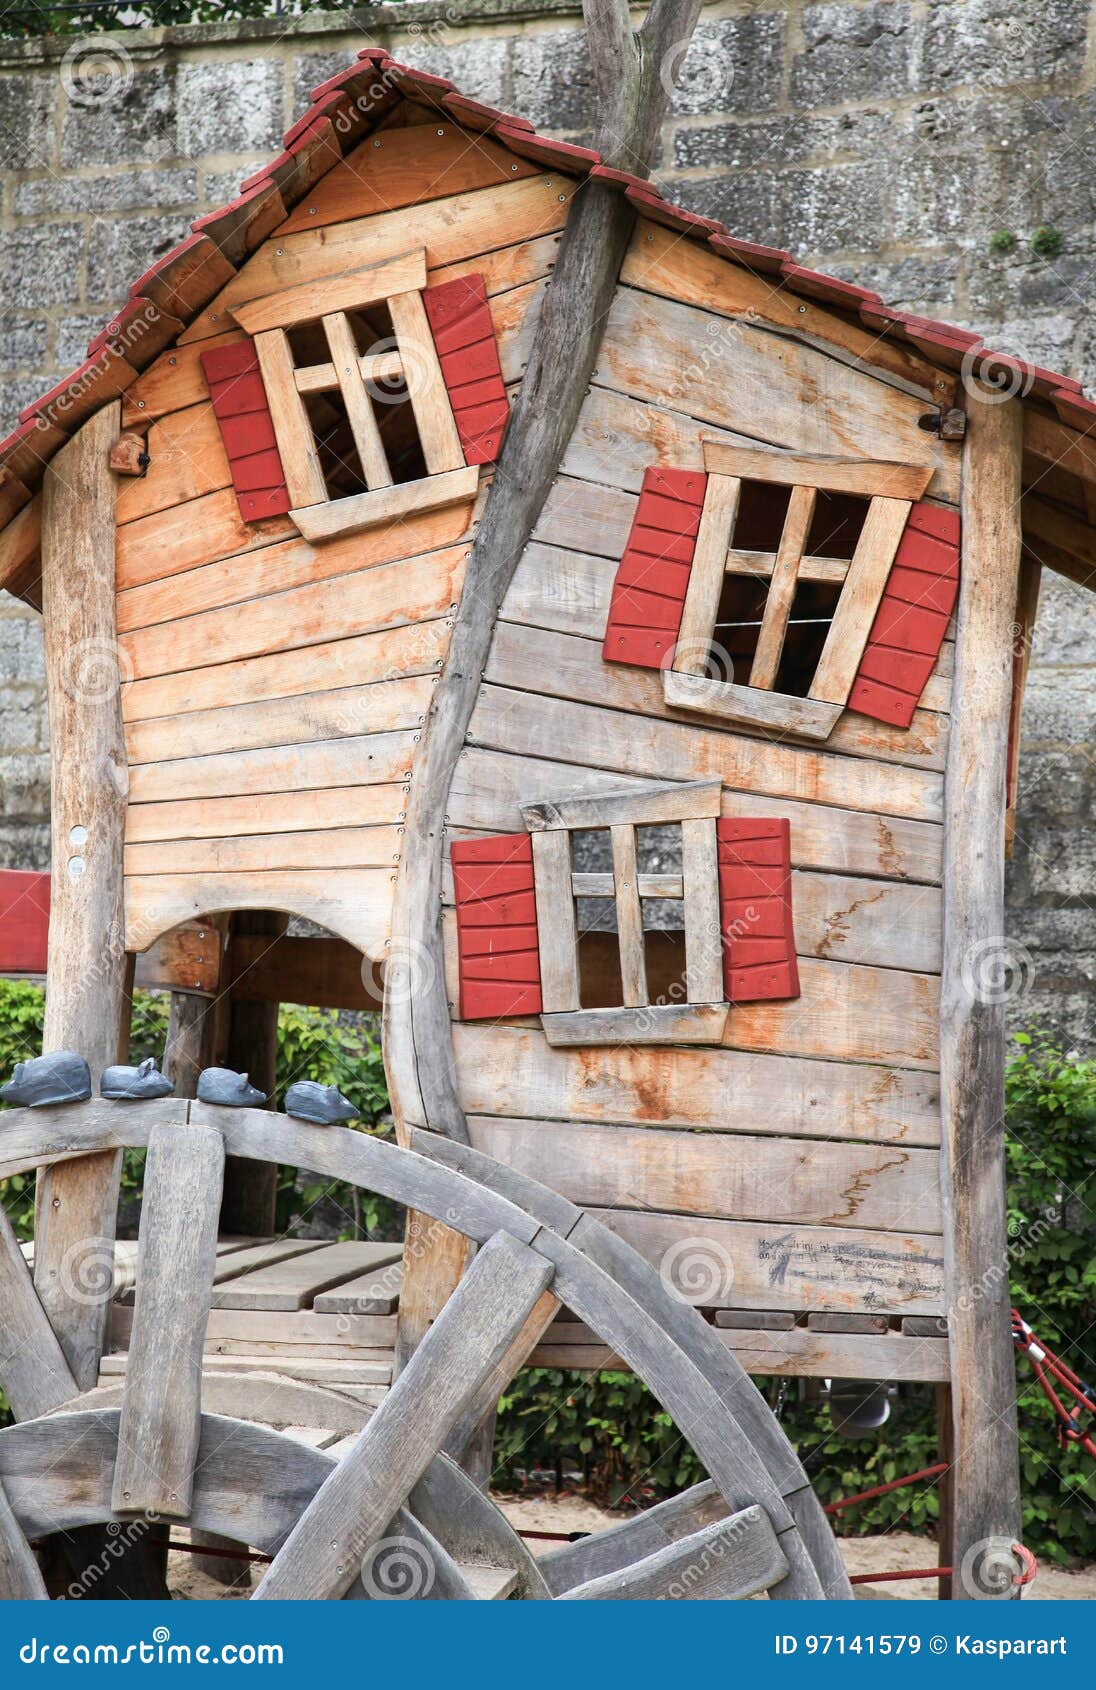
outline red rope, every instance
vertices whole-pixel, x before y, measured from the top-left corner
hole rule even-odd
[[[954,1567],[942,1565],[932,1569],[916,1569],[856,1575],[850,1576],[849,1582],[853,1585],[881,1582],[891,1582],[910,1579],[939,1578],[953,1575]],[[1023,1563],[1023,1570],[1011,1580],[1014,1587],[1023,1587],[1033,1582],[1037,1572],[1037,1562],[1032,1552],[1017,1541],[1012,1547]]]
[[[947,1463],[941,1462],[903,1477],[826,1505],[824,1511],[828,1514],[837,1514],[857,1504],[897,1490],[923,1479],[933,1478],[947,1471]]]
[[[1071,1367],[1039,1340],[1028,1323],[1014,1308],[1012,1314],[1012,1333],[1014,1345],[1029,1361],[1036,1381],[1056,1416],[1060,1446],[1064,1449],[1071,1444],[1078,1444],[1091,1458],[1096,1459],[1096,1440],[1079,1422],[1076,1411],[1096,1416],[1096,1394]],[[1052,1383],[1053,1378],[1074,1401],[1075,1409],[1068,1407]]]

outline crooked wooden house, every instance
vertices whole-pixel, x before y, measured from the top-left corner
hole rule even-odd
[[[539,1221],[565,1235],[579,1209],[650,1264],[631,1294],[664,1322],[692,1302],[705,1368],[726,1356],[752,1374],[933,1382],[954,1428],[957,1559],[972,1542],[1015,1532],[1015,1452],[990,1456],[971,1432],[974,1403],[1009,1421],[1011,1399],[999,1102],[1003,1036],[991,979],[1002,939],[1001,868],[1015,795],[1020,704],[1042,564],[1087,581],[1092,567],[1096,408],[1072,381],[988,353],[971,333],[916,317],[668,204],[656,189],[372,50],[317,91],[280,157],[141,277],[78,371],[30,409],[0,451],[0,582],[44,611],[53,748],[53,876],[5,876],[0,967],[42,970],[48,908],[47,1043],[112,1060],[131,973],[205,1009],[216,999],[382,1007],[398,1143],[455,1180],[501,1164],[512,1203],[533,1179],[557,1197]],[[70,1294],[58,1267],[83,1236],[112,1236],[119,1142],[147,1142],[186,1122],[231,1152],[329,1169],[323,1134],[262,1116],[169,1101],[118,1118],[98,1103],[0,1118],[0,1173],[43,1165],[33,1308],[24,1317],[61,1384],[3,1382],[21,1421],[91,1391],[134,1381],[142,1279],[158,1258],[143,1234],[136,1303]],[[174,1250],[200,1234],[220,1265],[190,1313],[214,1384],[230,1362],[376,1400],[444,1298],[446,1237],[407,1253],[402,1309],[359,1246],[317,1246],[251,1261],[217,1236],[192,1174],[189,1233],[155,1209]],[[589,392],[550,493],[497,611],[466,729],[446,748],[449,659],[483,602],[463,586],[572,200],[596,188],[625,196],[636,216]],[[601,1328],[573,1285],[543,1307],[532,1359],[584,1368],[630,1353],[627,1320]],[[408,910],[440,907],[448,1034],[419,1011],[433,983]],[[0,1473],[25,1529],[18,1450]],[[293,935],[248,913],[304,918],[316,927]],[[453,1214],[398,1188],[413,1207],[453,1226]],[[458,1108],[435,1105],[444,1068]],[[408,827],[418,779],[430,794]]]

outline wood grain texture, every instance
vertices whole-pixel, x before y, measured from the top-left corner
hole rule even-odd
[[[287,516],[276,516],[249,523],[241,516],[234,488],[228,487],[127,523],[119,528],[117,540],[117,579],[120,587],[136,586],[165,574],[181,572],[239,554],[259,550],[294,533],[294,525]]]
[[[551,713],[551,749],[562,760],[647,778],[702,779],[720,777],[727,786],[752,790],[767,796],[801,799],[907,819],[937,821],[942,815],[942,779],[937,772],[859,758],[854,760],[679,722],[637,716],[557,698]],[[542,698],[514,687],[488,684],[481,689],[468,734],[471,744],[526,756],[542,755],[545,748],[545,714]]]
[[[887,1231],[915,1228],[924,1234],[942,1231],[937,1158],[935,1150],[862,1144],[839,1140],[821,1143],[795,1137],[712,1134],[594,1124],[590,1122],[558,1123],[474,1115],[468,1120],[473,1145],[587,1208],[649,1209],[688,1215],[824,1226],[854,1224]]]
[[[275,910],[312,920],[355,945],[362,953],[371,954],[382,946],[389,930],[392,884],[390,871],[376,868],[324,870],[295,868],[290,870],[231,872],[210,870],[199,874],[128,876],[125,889],[126,941],[135,950],[143,949],[163,932],[195,916],[234,910]]]
[[[551,1264],[513,1239],[499,1233],[485,1245],[372,1420],[295,1527],[255,1593],[258,1600],[341,1595],[352,1582],[360,1562],[431,1461],[468,1402],[472,1400],[525,1323],[552,1277]]]
[[[284,329],[276,327],[255,335],[254,343],[291,501],[298,506],[323,503],[328,496],[317,447],[307,411],[295,384],[292,353]]]
[[[116,1512],[151,1514],[181,1520],[189,1518],[200,1434],[202,1353],[217,1253],[218,1222],[225,1155],[223,1141],[214,1128],[175,1129],[160,1127],[152,1129],[145,1172],[134,1317],[120,1423],[119,1448],[112,1489],[112,1505]]]
[[[715,1050],[684,1050],[668,1064],[663,1051],[636,1049],[598,1052],[593,1060],[574,1052],[547,1049],[539,1031],[531,1028],[457,1026],[452,1029],[462,1101],[467,1113],[700,1128],[705,1130],[850,1139],[907,1145],[940,1144],[939,1091],[935,1076],[928,1072]]]
[[[562,1593],[565,1600],[745,1600],[769,1589],[787,1576],[788,1566],[770,1522],[762,1509],[754,1506],[709,1525],[621,1569],[571,1587]]]
[[[542,1006],[546,1012],[577,1010],[580,1003],[576,917],[572,886],[571,841],[567,832],[535,832],[532,837],[532,855],[535,893],[538,912],[543,909],[544,917],[537,924]]]
[[[432,200],[533,175],[536,168],[485,136],[474,136],[451,121],[391,130],[381,130],[367,138],[313,186],[282,227],[287,235]]]
[[[867,367],[884,379],[912,387],[942,405],[955,387],[954,374],[939,370],[913,346],[875,333],[847,316],[801,294],[773,284],[769,278],[741,264],[730,263],[700,242],[684,240],[675,232],[651,221],[638,221],[621,273],[626,284],[723,315],[746,318],[754,327],[767,327],[779,334],[789,334],[861,369]]]
[[[267,241],[189,326],[180,341],[186,345],[223,331],[226,313],[245,302],[275,294],[288,287],[340,274],[366,251],[378,261],[408,249],[408,217],[404,210],[380,212],[327,228],[306,231]],[[569,178],[540,174],[485,190],[455,194],[417,208],[414,220],[415,240],[425,245],[429,271],[503,248],[553,234],[563,228],[575,185]]]
[[[875,815],[787,797],[771,797],[747,790],[734,790],[729,783],[722,786],[721,813],[726,817],[789,818],[791,826],[792,863],[800,867],[914,882],[940,883],[942,830],[939,824]],[[629,782],[638,796],[650,787],[648,781],[607,770],[546,760],[541,747],[535,757],[475,748],[465,749],[458,762],[450,798],[450,818],[453,826],[493,832],[512,831],[521,826],[528,792],[608,793]]]
[[[44,1050],[73,1049],[87,1057],[94,1080],[128,1045],[127,963],[123,921],[122,848],[128,779],[120,704],[114,604],[116,484],[107,459],[120,423],[116,402],[99,411],[49,463],[43,484],[42,553],[46,683],[51,725],[51,907],[47,966],[49,985],[43,1037]],[[90,1285],[83,1283],[79,1257],[107,1248],[115,1233],[121,1158],[115,1154],[50,1169],[38,1182],[35,1286],[79,1388],[95,1383],[110,1299],[110,1277],[90,1268]]]
[[[49,1600],[47,1589],[35,1556],[12,1510],[2,1483],[0,1481],[0,1601],[29,1600]]]
[[[559,697],[679,722],[681,717],[667,707],[670,682],[686,684],[714,696],[703,700],[706,707],[723,693],[724,683],[672,672],[657,672],[600,660],[600,648],[590,649],[594,643],[568,634],[499,623],[487,669],[487,680],[547,697]],[[947,719],[930,711],[917,711],[909,729],[892,727],[831,705],[819,706],[810,700],[729,688],[727,692],[740,691],[754,706],[756,719],[751,728],[735,723],[732,731],[744,738],[782,739],[801,720],[816,715],[829,730],[825,751],[856,758],[942,771],[946,752]],[[697,721],[695,729],[713,725]],[[816,731],[807,720],[803,722],[811,733]]]
[[[129,684],[123,688],[123,714],[127,724],[267,700],[291,698],[323,690],[366,685],[372,682],[435,673],[441,665],[448,639],[447,619],[435,618],[424,623],[411,623],[394,629],[229,663],[209,666]]]
[[[296,508],[290,514],[306,538],[315,542],[339,535],[356,533],[376,525],[401,520],[410,513],[452,505],[472,504],[479,486],[479,469],[472,467],[451,470],[443,474],[330,501]]]
[[[1004,938],[1004,821],[1014,619],[1021,557],[1020,504],[1022,433],[1021,404],[989,392],[970,395],[964,460],[963,561],[958,617],[955,719],[947,776],[944,892],[948,914],[943,963],[941,1077],[943,1133],[942,1164],[948,1271],[947,1305],[955,1449],[953,1478],[956,1565],[974,1543],[999,1535],[1011,1542],[1020,1532],[1014,1362],[1011,1341],[1007,1274],[999,1270],[1006,1248],[1003,1118],[1005,1040],[1003,996],[983,984],[1000,963]],[[954,1579],[953,1596],[963,1600],[980,1594],[971,1574]],[[991,1445],[984,1435],[987,1414],[999,1430]]]
[[[594,381],[652,404],[678,406],[703,422],[739,431],[755,441],[805,452],[888,460],[934,468],[930,492],[954,500],[959,482],[956,460],[916,426],[924,402],[881,384],[866,371],[838,364],[812,348],[786,342],[775,360],[770,336],[739,322],[721,322],[716,337],[705,332],[712,319],[702,309],[621,287],[614,300]],[[703,360],[695,352],[699,346],[706,348]]]
[[[135,804],[234,795],[292,792],[314,787],[405,783],[409,778],[415,743],[414,734],[409,731],[353,737],[293,746],[227,753],[196,758],[182,758],[141,765],[134,770],[130,796]]]
[[[816,502],[815,489],[796,484],[791,491],[777,552],[773,561],[772,574],[749,676],[749,686],[756,688],[772,688],[776,680],[801,562],[805,551]]]
[[[119,572],[118,627],[122,633],[229,605],[240,604],[294,587],[340,575],[354,574],[380,563],[420,556],[452,544],[461,537],[466,515],[448,510],[411,516],[397,531],[378,530],[360,538],[332,540],[317,550],[295,533],[290,539],[271,540],[256,551],[235,553],[193,567],[185,558],[175,570],[172,556],[141,556],[134,583]]]
[[[921,497],[932,475],[928,466],[866,460],[859,461],[798,453],[777,454],[731,446],[714,440],[704,445],[705,468],[711,473],[770,483],[870,497],[879,496],[912,501]]]
[[[848,698],[910,509],[909,500],[879,497],[871,502],[808,694],[811,698],[843,705]]]
[[[0,1333],[0,1385],[17,1420],[33,1418],[49,1412],[78,1395],[79,1388],[35,1289],[31,1274],[6,1215],[0,1209],[0,1299],[4,1312],[3,1327]]]
[[[312,279],[257,302],[233,307],[231,314],[235,321],[258,341],[263,332],[318,320],[384,299],[389,295],[425,287],[425,252],[415,248],[388,259],[319,279]]]
[[[230,605],[124,635],[120,641],[128,678],[137,679],[329,642],[335,629],[343,638],[451,613],[458,601],[467,548],[449,547],[427,555],[306,584],[255,600],[246,614]]]
[[[189,875],[278,871],[295,869],[392,868],[400,861],[402,837],[398,827],[365,827],[238,836],[226,839],[177,839],[126,845],[125,858],[126,876]]]
[[[130,767],[172,758],[192,758],[410,729],[423,725],[431,694],[432,678],[422,675],[300,693],[286,698],[268,699],[188,712],[176,716],[129,724],[125,735]]]
[[[669,1277],[687,1301],[714,1307],[733,1297],[751,1307],[786,1309],[820,1308],[893,1313],[937,1313],[945,1306],[943,1243],[939,1236],[840,1228],[783,1227],[765,1223],[705,1220],[703,1246],[696,1245],[696,1218],[617,1210],[590,1210],[591,1214]]]

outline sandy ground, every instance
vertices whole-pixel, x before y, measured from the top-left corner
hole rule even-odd
[[[579,1496],[547,1497],[498,1497],[496,1501],[517,1529],[565,1535],[578,1531],[596,1531],[620,1520],[620,1515],[611,1514]],[[896,1531],[887,1535],[845,1539],[840,1546],[849,1574],[933,1567],[937,1550],[932,1540]],[[185,1600],[231,1599],[247,1596],[248,1588],[238,1585],[230,1589],[214,1581],[201,1569],[204,1558],[176,1552],[170,1556],[168,1582],[175,1598]],[[1096,1599],[1096,1564],[1067,1571],[1041,1562],[1035,1582],[1023,1592],[1026,1600]],[[856,1587],[861,1600],[934,1600],[938,1590],[934,1579],[924,1579]],[[540,1554],[555,1546],[553,1540],[530,1538],[532,1552]],[[256,1567],[252,1574],[257,1583],[262,1567]]]

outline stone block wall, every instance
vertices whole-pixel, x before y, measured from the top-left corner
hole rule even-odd
[[[793,0],[720,0],[708,5],[683,63],[655,174],[674,198],[751,238],[789,248],[803,261],[875,287],[891,302],[981,330],[995,346],[1096,383],[1096,205],[1096,5],[1086,0]],[[404,5],[357,7],[353,30],[339,13],[118,34],[98,41],[0,42],[0,430],[72,364],[151,258],[169,248],[198,213],[231,198],[240,179],[272,153],[314,86],[370,41],[455,80],[466,93],[526,115],[542,130],[582,139],[589,123],[589,84],[578,0],[408,0]],[[1078,1042],[1092,1042],[1091,988],[1096,967],[1096,860],[1092,844],[1095,638],[1091,597],[1053,576],[1046,582],[1024,725],[1021,814],[1009,886],[1010,933],[1023,985],[1009,1006],[1017,1022],[1043,1012]],[[21,607],[0,599],[0,863],[40,866],[48,855],[48,770],[37,621]]]

